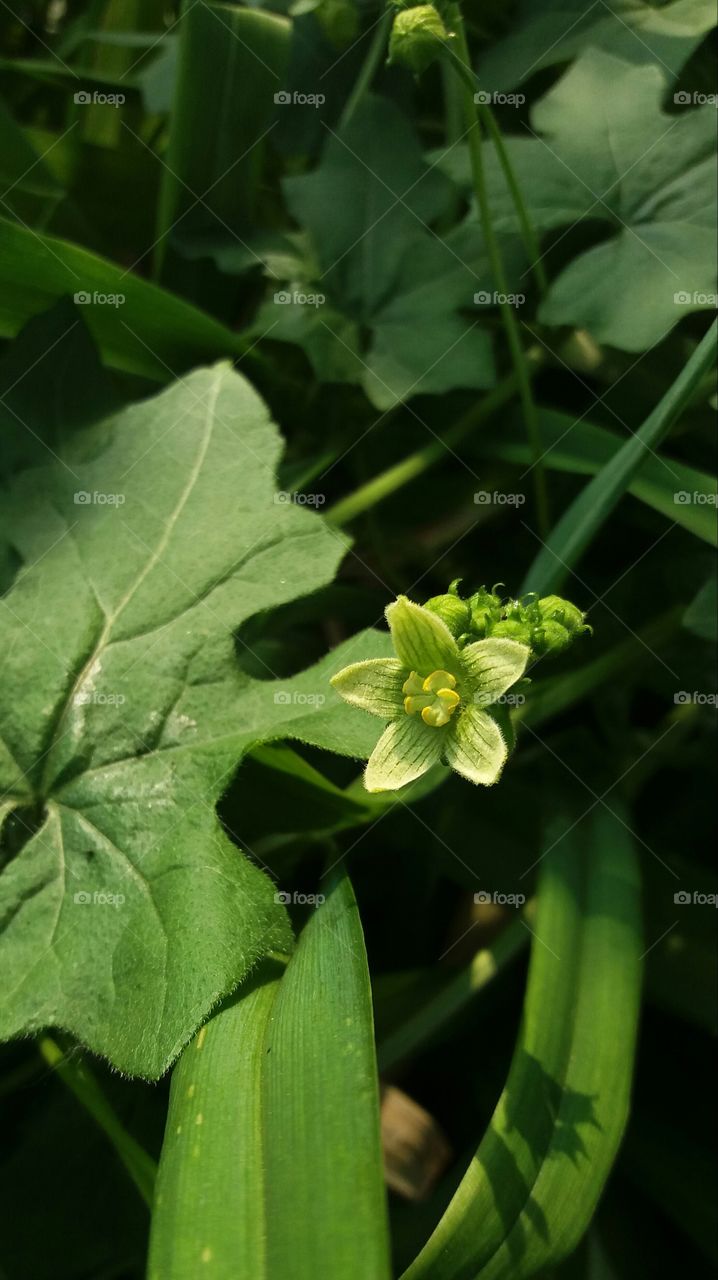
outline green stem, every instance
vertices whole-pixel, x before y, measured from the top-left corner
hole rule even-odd
[[[461,97],[461,88],[447,60],[442,58],[440,67],[442,77],[444,113],[444,133],[448,151],[460,142],[463,134],[463,121]],[[459,219],[462,205],[461,192],[457,189],[448,209],[436,223],[437,234],[443,234],[452,228]]]
[[[518,387],[518,379],[515,372],[504,379],[454,424],[441,439],[437,439],[380,473],[329,508],[324,517],[337,526],[345,525],[413,480],[444,458],[447,450],[456,445],[513,397]],[[526,354],[530,377],[542,363],[544,354],[537,348],[531,348]]]
[[[43,1036],[38,1043],[40,1054],[90,1114],[109,1139],[116,1152],[148,1207],[152,1209],[156,1165],[152,1158],[125,1129],[87,1066],[77,1058],[66,1055],[58,1043],[49,1036]]]
[[[480,104],[478,108],[479,117],[485,125],[495,147],[518,217],[524,243],[531,260],[531,266],[540,294],[544,295],[547,291],[548,283],[542,259],[539,243],[501,133],[493,113],[488,105]]]
[[[535,231],[500,130],[490,107],[486,104],[478,104],[478,119],[484,124],[496,151],[517,213],[523,241],[531,261],[531,266],[541,295],[545,294],[548,283],[542,260],[538,238]],[[461,61],[450,44],[443,43],[440,47],[442,57],[442,72],[446,73],[451,67],[454,82],[459,78],[465,88],[471,92],[473,102],[478,88],[478,83],[472,69]],[[447,131],[447,139],[450,143],[455,139]]]
[[[495,286],[501,294],[507,295],[509,291],[503,260],[491,218],[482,153],[482,130],[471,87],[473,75],[462,16],[458,13],[455,30],[456,56],[451,58],[451,62],[462,82],[464,119],[468,134],[468,142],[474,189],[488,255]],[[550,525],[547,488],[542,460],[542,447],[535,404],[532,396],[530,376],[521,340],[519,325],[511,305],[507,302],[502,302],[500,309],[515,373],[533,459],[533,477],[538,524],[543,537],[547,536]]]
[[[392,19],[392,13],[387,9],[382,15],[376,25],[373,38],[365,60],[349,97],[344,107],[340,120],[339,131],[346,129],[352,119],[361,100],[370,87],[375,74],[382,59],[387,42],[389,29]]]

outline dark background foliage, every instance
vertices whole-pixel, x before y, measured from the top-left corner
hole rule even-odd
[[[476,282],[492,288],[461,145],[426,175],[426,166],[461,128],[444,108],[445,79],[436,65],[417,83],[403,70],[378,66],[371,93],[344,129],[343,117],[379,15],[363,4],[355,15],[360,39],[340,41],[319,10],[295,17],[291,39],[233,26],[238,6],[188,6],[197,38],[182,70],[178,15],[157,2],[40,4],[0,6],[0,335],[5,474],[13,472],[13,419],[53,422],[48,389],[63,385],[65,419],[79,426],[109,394],[95,385],[84,322],[108,367],[113,399],[126,404],[210,358],[231,354],[266,399],[287,443],[278,486],[327,512],[348,550],[336,583],[311,597],[249,620],[238,637],[238,659],[249,671],[290,677],[361,627],[377,625],[397,591],[423,602],[460,577],[468,590],[497,582],[516,593],[542,542],[522,413],[514,394],[487,420],[455,435],[453,429],[512,368],[497,308],[475,312]],[[246,758],[221,802],[221,817],[232,838],[290,890],[313,891],[328,851],[346,857],[361,911],[373,980],[378,1044],[443,976],[459,969],[510,918],[488,919],[473,904],[477,889],[532,894],[548,821],[560,810],[583,815],[610,795],[626,803],[644,875],[645,985],[632,1115],[624,1144],[590,1231],[576,1255],[550,1273],[557,1280],[714,1275],[716,1174],[714,1156],[715,924],[710,906],[675,903],[678,891],[714,893],[715,497],[699,503],[687,478],[708,486],[715,470],[714,393],[704,382],[654,459],[651,490],[625,494],[561,589],[584,610],[594,631],[545,669],[559,706],[519,732],[519,747],[499,788],[480,794],[457,778],[376,820],[296,773],[278,770],[270,748]],[[466,5],[469,31],[483,85],[526,96],[518,107],[496,100],[495,116],[514,152],[551,286],[563,276],[572,295],[543,303],[494,175],[497,225],[512,287],[525,293],[521,339],[544,357],[533,384],[544,441],[566,437],[543,459],[552,523],[658,403],[707,329],[704,303],[671,312],[672,282],[639,258],[656,211],[680,189],[670,254],[701,259],[691,202],[702,160],[698,123],[643,176],[634,193],[624,173],[606,207],[587,198],[573,172],[576,147],[594,165],[594,112],[582,81],[568,81],[550,151],[539,139],[532,110],[595,51],[660,74],[666,127],[687,115],[675,94],[710,94],[715,41],[699,5],[687,6],[686,35],[660,38],[648,18],[635,35],[631,4],[613,10],[599,6]],[[149,1216],[104,1136],[28,1040],[4,1046],[0,1057],[2,1274],[13,1280],[106,1280],[143,1274]],[[506,1076],[521,1013],[525,974],[522,956],[420,1052],[388,1074],[438,1120],[456,1157],[426,1203],[390,1202],[397,1266],[407,1265],[437,1220],[491,1115]],[[71,339],[52,353],[52,335],[68,334],[70,309],[47,234],[92,251],[122,269],[92,284],[130,299],[120,316],[74,307]],[[93,1068],[128,1130],[158,1156],[168,1087],[124,1080],[97,1060]],[[131,288],[131,280],[153,280],[227,326],[201,332]],[[556,181],[572,213],[542,220],[536,191],[563,146],[567,159]],[[356,763],[298,746],[298,754],[342,789],[356,777]],[[437,455],[378,494],[355,500],[372,478],[428,448]],[[567,277],[617,235],[627,256]],[[319,107],[274,104],[275,85],[325,97]],[[74,104],[77,88],[125,95],[121,106]],[[2,538],[0,573],[8,586],[18,566]],[[282,291],[324,297],[318,306],[275,301]],[[55,310],[17,338],[27,319]],[[672,496],[690,487],[690,511]],[[592,301],[603,286],[613,291],[599,308]],[[584,688],[576,678],[598,663]]]

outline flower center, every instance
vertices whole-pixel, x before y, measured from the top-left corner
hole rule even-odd
[[[456,678],[445,670],[436,670],[424,679],[413,670],[403,686],[405,712],[409,715],[420,714],[423,722],[432,727],[441,727],[447,724],[460,702],[459,695],[455,692]]]

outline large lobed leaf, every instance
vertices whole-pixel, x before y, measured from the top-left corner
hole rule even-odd
[[[443,240],[430,227],[457,194],[437,167],[425,164],[416,135],[404,115],[389,102],[367,95],[350,124],[328,138],[320,166],[311,173],[287,179],[284,184],[289,210],[310,234],[321,266],[320,285],[340,312],[371,331],[369,346],[361,358],[333,315],[321,311],[317,319],[308,307],[291,337],[283,320],[284,337],[311,347],[317,374],[328,381],[336,367],[327,368],[327,356],[318,366],[315,330],[320,324],[339,347],[352,347],[347,377],[360,378],[372,403],[383,410],[412,394],[440,393],[456,386],[482,388],[492,385],[494,372],[490,338],[479,325],[473,296],[491,285],[485,250],[474,222],[455,229]],[[423,321],[427,313],[433,318],[429,326]]]
[[[0,957],[6,980],[0,1034],[8,1037],[56,1023],[126,1071],[155,1077],[164,1070],[211,1008],[268,950],[288,948],[292,936],[271,884],[226,838],[213,809],[245,749],[265,739],[295,735],[359,757],[369,753],[377,731],[347,710],[329,687],[328,677],[362,648],[361,636],[292,681],[252,680],[237,663],[232,633],[249,615],[306,593],[329,580],[347,544],[314,515],[292,503],[274,501],[273,475],[280,442],[260,398],[228,365],[196,372],[160,396],[77,433],[51,465],[29,467],[16,477],[7,506],[12,543],[24,566],[0,606],[0,647],[5,658],[0,700],[0,785],[4,867],[0,876]]]
[[[526,136],[506,138],[507,150],[536,231],[546,232],[587,220],[607,224],[608,236],[573,259],[552,284],[538,315],[548,325],[585,327],[599,340],[629,351],[642,351],[656,343],[686,314],[715,307],[715,108],[709,104],[681,108],[672,116],[662,109],[667,87],[664,73],[656,64],[636,65],[596,48],[587,48],[555,85],[533,106]],[[496,228],[505,233],[517,232],[519,224],[512,196],[492,147],[485,147],[491,208]],[[468,157],[457,149],[443,166],[469,188]]]
[[[523,0],[512,20],[510,34],[488,49],[480,65],[481,85],[487,89],[506,89],[522,83],[541,69],[564,63],[590,45],[634,63],[660,62],[671,74],[677,72],[715,23],[715,7],[707,0],[672,0],[660,5],[648,4],[643,0],[611,0],[611,4],[604,3],[586,4],[584,0],[548,0],[538,8],[528,0]]]

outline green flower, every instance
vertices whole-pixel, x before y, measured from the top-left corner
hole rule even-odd
[[[509,753],[510,729],[502,708],[492,706],[523,674],[530,657],[530,648],[509,638],[485,638],[460,648],[444,621],[433,612],[401,597],[385,610],[397,658],[393,659],[372,659],[349,666],[332,677],[331,684],[347,702],[389,721],[367,764],[364,783],[371,792],[395,790],[417,779],[433,766],[443,761],[472,783],[490,785],[497,782]]]

